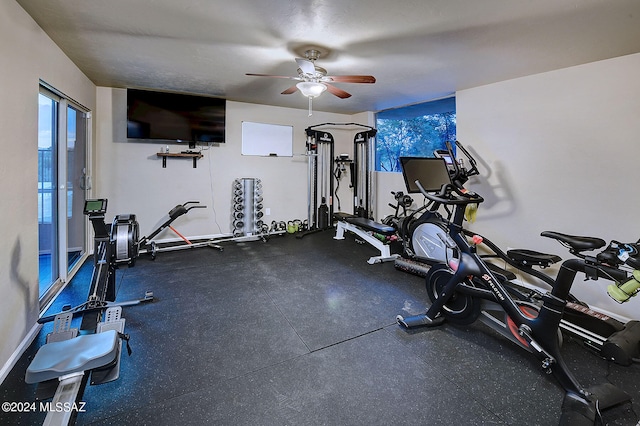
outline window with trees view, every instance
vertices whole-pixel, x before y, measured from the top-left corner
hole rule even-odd
[[[376,171],[401,172],[399,156],[433,157],[434,150],[446,148],[446,141],[456,141],[456,124],[455,97],[435,101],[382,111],[376,114]]]

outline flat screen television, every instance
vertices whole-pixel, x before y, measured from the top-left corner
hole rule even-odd
[[[175,141],[188,143],[193,147],[197,142],[210,143],[225,143],[225,113],[226,103],[225,99],[211,97],[134,89],[127,89],[127,138],[137,140]]]

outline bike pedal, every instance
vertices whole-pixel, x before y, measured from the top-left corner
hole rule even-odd
[[[418,315],[405,318],[400,315],[396,316],[396,322],[400,325],[408,329],[418,327],[433,327],[441,325],[445,321],[445,317],[437,317],[434,319],[432,319],[423,314],[424,315]]]

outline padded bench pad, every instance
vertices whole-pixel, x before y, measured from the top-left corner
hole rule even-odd
[[[367,230],[370,231],[385,235],[392,235],[395,233],[395,229],[393,227],[378,223],[372,220],[366,218],[358,217],[348,217],[344,219],[346,222]]]
[[[101,333],[85,335],[62,341],[47,343],[39,349],[26,371],[25,383],[37,383],[57,378],[69,374],[98,368],[106,365],[114,361],[118,353],[118,333],[114,330],[109,330]]]
[[[334,212],[333,217],[337,220],[344,220],[347,218],[352,218],[357,217],[354,215],[349,213],[339,212]]]

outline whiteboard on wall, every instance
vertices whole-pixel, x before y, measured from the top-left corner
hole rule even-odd
[[[242,155],[269,156],[293,156],[293,126],[268,124],[251,122],[242,122]]]

